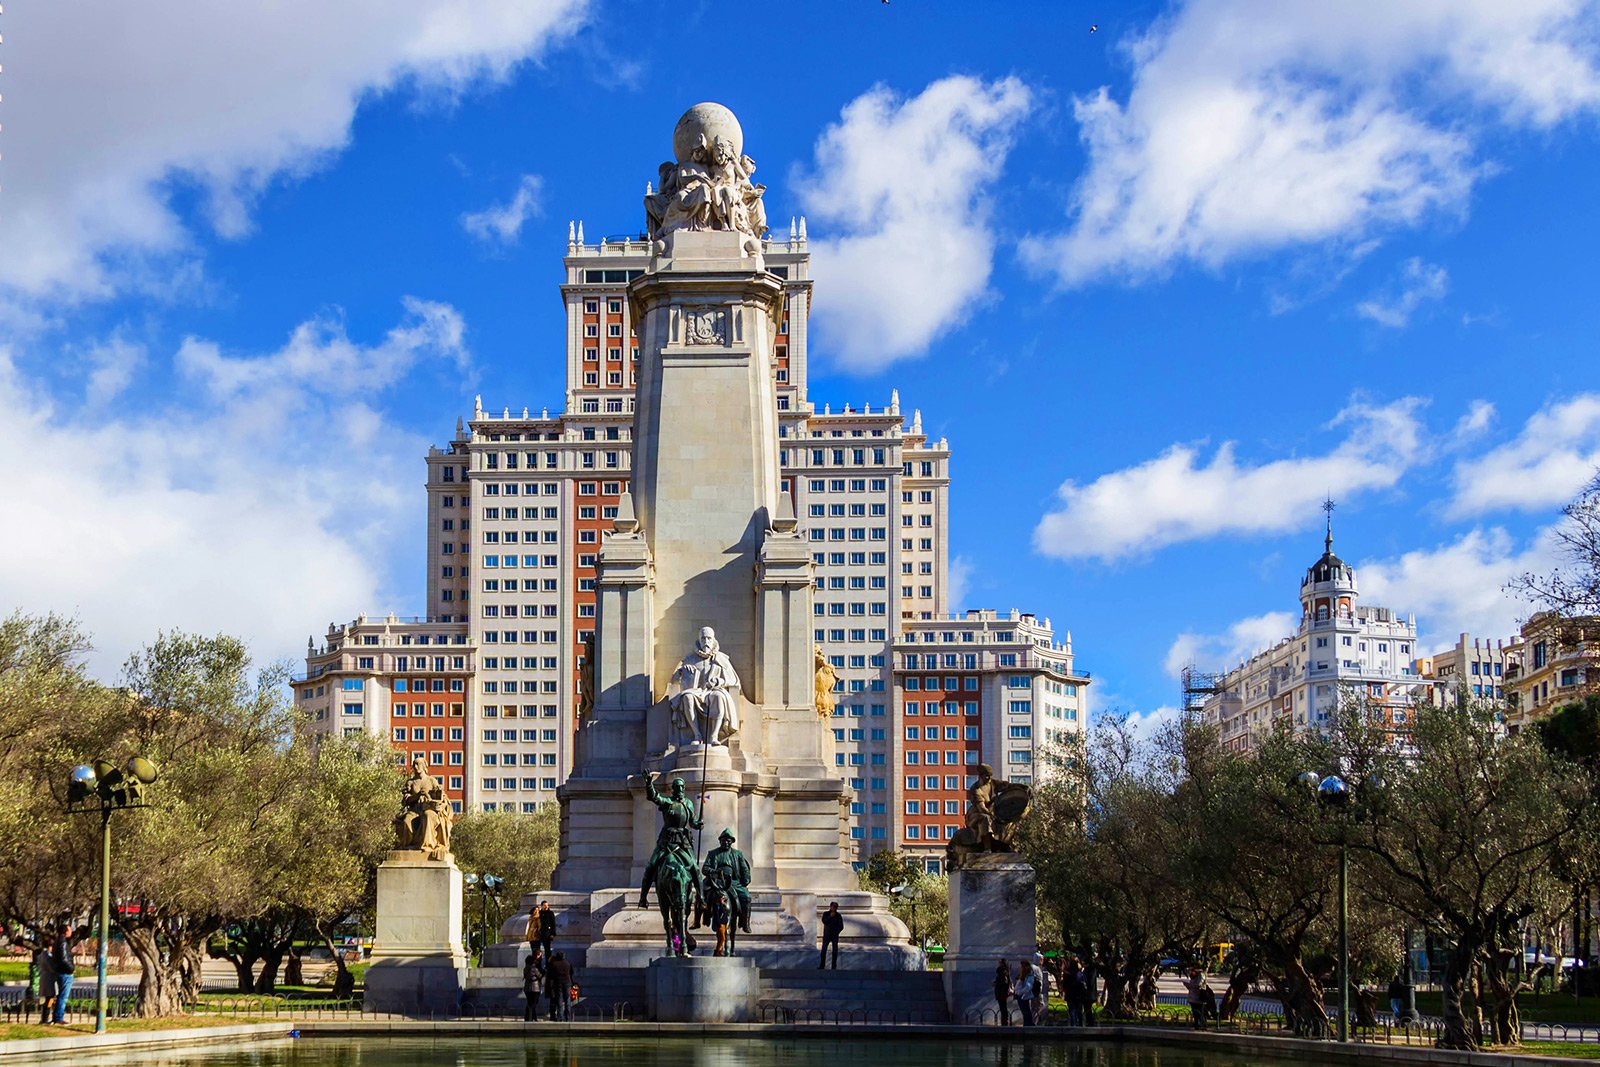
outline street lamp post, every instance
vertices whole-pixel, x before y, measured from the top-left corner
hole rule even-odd
[[[911,906],[911,923],[913,940],[919,947],[924,947],[919,933],[916,910],[918,899],[918,894],[915,886],[907,883],[903,883],[892,887],[888,891],[891,896],[897,899],[905,899]]]
[[[1343,821],[1343,814],[1349,806],[1351,795],[1350,785],[1336,773],[1320,778],[1315,772],[1307,771],[1297,777],[1297,781],[1313,790],[1319,804],[1324,811],[1335,812],[1341,820],[1339,839],[1338,904],[1338,931],[1339,953],[1338,958],[1339,1008],[1337,1024],[1337,1039],[1341,1042],[1349,1042],[1349,947],[1348,898],[1349,882],[1348,837]]]
[[[466,884],[479,892],[481,906],[479,930],[479,958],[481,963],[483,954],[487,947],[488,908],[490,898],[495,896],[504,883],[504,878],[486,873],[481,875],[468,873],[465,878]]]
[[[99,813],[101,823],[101,891],[97,962],[97,999],[95,1033],[104,1033],[107,1028],[108,989],[107,983],[110,907],[111,818],[115,810],[146,807],[143,789],[156,781],[158,775],[155,765],[145,757],[135,756],[121,770],[106,759],[97,759],[92,766],[80,764],[70,772],[68,791],[68,813]]]

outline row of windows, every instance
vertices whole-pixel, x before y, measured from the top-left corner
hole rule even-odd
[[[869,576],[830,576],[826,577],[819,575],[815,582],[815,588],[820,591],[829,590],[841,591],[850,590],[886,590],[886,577],[875,575]]]
[[[485,618],[515,618],[519,616],[530,618],[538,617],[553,618],[559,617],[559,605],[553,604],[520,606],[515,604],[487,605],[480,607]]]
[[[814,606],[814,616],[843,616],[847,614],[854,616],[881,616],[886,615],[886,602],[852,602],[848,604],[841,602],[829,603],[815,602]]]
[[[937,677],[920,678],[915,676],[909,676],[902,679],[902,688],[907,691],[956,691],[960,690],[975,691],[979,690],[979,679],[973,675],[964,678],[948,677],[941,679]]]
[[[850,634],[848,640],[852,642],[860,642],[868,640],[866,635],[870,634],[870,640],[875,643],[886,640],[886,630],[878,628],[870,629],[827,629],[814,629],[814,640],[819,643],[825,640],[834,643],[846,642],[846,633]]]
[[[865,504],[822,504],[818,503],[809,505],[808,512],[811,517],[866,517],[870,514],[873,518],[886,516],[886,505],[881,503]]]
[[[878,840],[886,839],[886,828],[879,826],[875,826],[871,828],[871,839]],[[864,828],[854,825],[851,829],[851,839],[856,840],[865,839],[866,835]]]
[[[941,780],[939,776],[930,775],[926,776],[910,775],[905,778],[905,789],[909,791],[924,790],[936,790],[941,788]],[[946,790],[959,790],[969,788],[976,780],[975,776],[968,775],[964,778],[960,776],[945,776],[942,780],[942,787]]]
[[[937,750],[909,750],[904,753],[904,762],[908,767],[920,764],[929,765],[939,765],[941,753]],[[943,753],[945,764],[977,764],[979,754],[976,750],[966,751],[947,750]]]
[[[961,740],[964,736],[966,740],[979,740],[979,727],[975,725],[968,725],[964,727],[948,726],[943,727],[943,738],[950,741]],[[940,726],[930,726],[923,728],[908,725],[905,729],[905,739],[910,740],[937,740],[940,736]]]
[[[878,493],[887,492],[887,480],[882,478],[873,479],[808,479],[808,490],[813,493],[832,492],[867,492],[870,484],[870,492]]]
[[[498,789],[513,791],[519,787],[519,779],[512,777],[498,779],[494,778],[481,778],[481,786],[484,791],[494,791]],[[530,778],[520,778],[520,788],[524,790],[553,790],[557,788],[557,780],[554,776],[540,779]],[[524,805],[525,813],[531,813],[538,809],[533,805]],[[502,805],[503,810],[511,810],[511,805]],[[492,810],[489,804],[484,804],[485,810]]]
[[[411,741],[443,741],[446,732],[439,725],[431,729],[425,729],[420,726],[412,726],[411,731]],[[394,726],[395,741],[406,741],[405,726]],[[450,726],[450,741],[461,741],[461,726]]]
[[[482,706],[482,715],[486,718],[498,718],[502,716],[507,718],[518,717],[519,713],[518,705],[511,704],[505,705],[492,704]],[[530,718],[536,716],[549,717],[558,717],[558,707],[554,704],[532,705],[521,705],[520,715]]]
[[[504,694],[508,695],[520,692],[524,694],[555,694],[559,692],[558,682],[552,680],[542,681],[523,680],[519,685],[514,681],[499,682],[495,681],[482,681],[482,692],[487,695]]]
[[[909,815],[935,815],[941,813],[941,801],[935,800],[921,801],[908,799],[905,803],[905,813]],[[946,800],[942,802],[943,808],[943,814],[954,815],[964,814],[964,809],[971,806],[965,802],[957,800]]]
[[[966,714],[970,716],[979,714],[979,702],[975,701],[958,702],[954,701],[946,701],[942,706],[944,715]],[[923,706],[922,702],[910,701],[905,704],[905,716],[918,716]],[[941,703],[929,700],[926,704],[926,714],[932,716],[940,714]]]
[[[831,541],[840,542],[848,540],[853,542],[874,541],[887,541],[887,529],[882,527],[871,528],[811,528],[808,532],[809,540],[815,542]]]
[[[531,593],[541,592],[552,593],[559,592],[558,579],[521,579],[520,592]],[[482,584],[483,592],[503,592],[514,593],[519,591],[519,580],[515,578],[484,579]]]
[[[834,729],[833,733],[836,741],[841,742],[848,740],[854,742],[859,742],[866,739],[862,728],[852,728],[847,731],[843,729]],[[870,733],[870,740],[880,742],[886,740],[886,730],[882,728],[871,728]]]
[[[443,716],[445,705],[441,703],[435,703],[428,705],[421,703],[415,703],[408,705],[404,703],[397,703],[391,707],[391,717],[397,718],[404,717],[420,717],[430,713],[434,716]],[[453,717],[463,715],[462,704],[453,702],[450,706],[450,713]],[[358,707],[361,705],[347,705],[347,708],[351,706]]]
[[[521,731],[520,740],[524,742],[555,742],[557,738],[557,731],[553,729],[536,730],[532,729],[525,729]],[[503,730],[487,729],[482,732],[483,739],[486,743],[499,741],[512,742],[519,740],[518,731],[512,728],[507,728]]]
[[[934,824],[928,824],[924,826],[910,825],[905,826],[905,835],[908,840],[928,839],[936,840],[941,838],[941,826]],[[961,827],[955,825],[946,825],[943,829],[946,837],[953,838]]]
[[[555,766],[557,761],[556,753],[522,753],[521,758],[521,764],[532,766],[536,765]],[[517,764],[517,754],[507,753],[502,756],[497,753],[486,753],[481,756],[484,766],[513,766]]]
[[[826,553],[818,552],[812,554],[813,562],[819,566],[845,566],[847,561],[849,566],[864,566],[870,564],[874,566],[885,566],[887,561],[887,553],[882,551],[875,551],[870,553],[862,552],[844,553],[840,552]]]
[[[483,666],[485,670],[501,669],[506,670],[553,670],[558,669],[558,659],[554,657],[523,657],[519,658],[509,657],[484,657]]]
[[[865,758],[861,752],[847,753],[835,753],[835,760],[836,766],[846,766],[848,754],[848,766],[865,766]],[[872,753],[870,760],[870,766],[886,766],[886,758],[884,753]]]

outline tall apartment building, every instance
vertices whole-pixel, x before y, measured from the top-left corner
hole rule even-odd
[[[1557,708],[1583,699],[1586,695],[1600,691],[1600,615],[1562,617],[1549,611],[1535,614],[1520,628],[1520,641],[1508,653],[1505,671],[1505,692],[1509,704],[1507,723],[1513,730],[1544,716]]]
[[[1025,783],[1049,773],[1053,762],[1076,756],[1087,717],[1088,672],[1075,669],[1070,632],[1057,644],[1050,621],[1017,611],[1002,615],[992,610],[970,610],[959,616],[904,621],[893,647],[896,720],[900,754],[897,767],[888,767],[893,807],[899,810],[898,836],[892,847],[921,859],[929,872],[939,872],[948,840],[964,825],[967,787],[978,763],[989,764],[998,777]],[[885,773],[881,764],[866,768],[873,776]]]
[[[631,476],[631,436],[638,349],[626,286],[649,267],[649,244],[634,237],[585,242],[582,224],[571,225],[564,263],[566,393],[564,411],[476,407],[447,443],[427,453],[427,621],[458,639],[473,670],[466,682],[463,802],[469,807],[532,810],[549,801],[570,770],[587,639],[595,628],[595,557]],[[773,359],[779,419],[779,460],[815,561],[814,638],[838,673],[837,758],[841,768],[877,768],[878,774],[848,774],[856,793],[851,826],[864,854],[900,840],[895,645],[903,628],[947,617],[950,446],[923,433],[920,411],[907,420],[894,392],[885,404],[816,405],[807,397],[809,254],[802,220],[787,237],[765,241],[766,268],[782,279],[786,297]],[[376,695],[390,685],[374,657],[368,673],[349,673],[341,654],[352,638],[330,632],[328,650],[307,658],[313,693],[337,666],[341,686],[363,679]],[[415,727],[384,719],[375,696],[374,715],[359,724],[408,743]],[[345,721],[330,711],[316,726],[337,730]]]
[[[1301,619],[1296,632],[1225,673],[1201,707],[1202,720],[1218,729],[1220,745],[1229,752],[1248,752],[1281,721],[1299,730],[1324,727],[1344,696],[1361,697],[1395,726],[1403,726],[1409,710],[1425,689],[1411,669],[1417,635],[1414,619],[1402,619],[1390,608],[1361,605],[1354,569],[1332,552],[1331,515],[1322,556],[1307,570],[1300,588]]]

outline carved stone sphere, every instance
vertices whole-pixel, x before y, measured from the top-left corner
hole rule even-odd
[[[719,136],[731,143],[735,157],[743,154],[743,140],[742,129],[735,115],[725,106],[711,102],[704,102],[695,105],[686,111],[676,125],[673,136],[675,159],[680,164],[689,161],[702,135],[708,145]]]

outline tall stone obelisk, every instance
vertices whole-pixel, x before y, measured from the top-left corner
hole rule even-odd
[[[847,791],[833,764],[833,739],[814,707],[811,558],[779,469],[775,345],[783,311],[783,284],[763,262],[764,210],[737,119],[720,104],[700,104],[686,112],[673,134],[676,161],[662,165],[663,188],[645,199],[655,256],[628,292],[640,345],[631,489],[598,553],[594,709],[579,731],[574,769],[563,789],[561,857],[552,885],[561,896],[586,894],[590,966],[634,965],[650,957],[661,919],[628,904],[657,845],[658,814],[645,795],[645,773],[683,777],[708,827],[732,829],[751,864],[754,934],[740,942],[773,964],[800,965],[812,950],[818,894],[840,901],[861,952],[880,956],[877,966],[906,966],[915,956],[905,929],[872,894],[860,893],[844,851],[840,815]],[[738,682],[685,703],[679,693],[719,654]],[[721,737],[701,737],[693,710],[703,698],[734,713],[738,726]],[[708,626],[721,649],[704,644]]]

